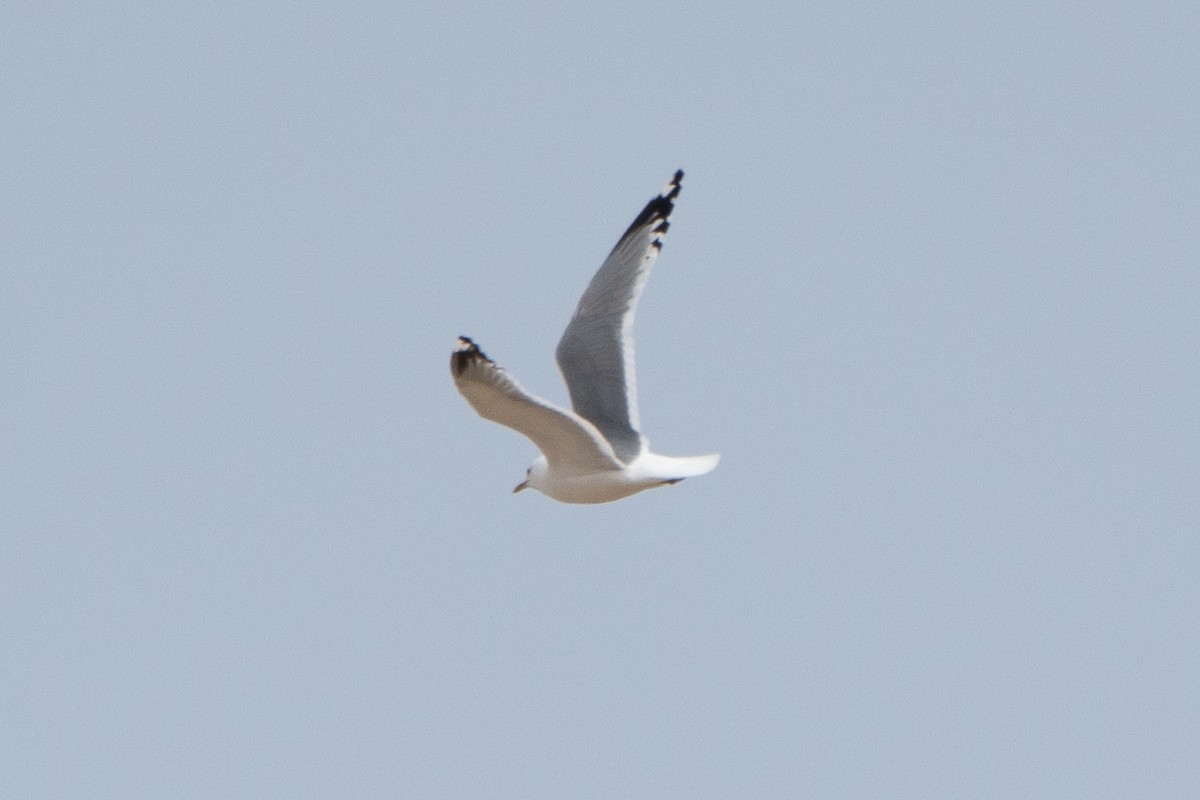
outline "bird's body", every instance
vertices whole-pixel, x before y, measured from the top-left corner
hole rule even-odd
[[[484,354],[472,340],[462,336],[451,359],[451,371],[460,392],[481,416],[517,430],[532,440],[542,454],[526,472],[526,478],[513,492],[532,487],[563,503],[601,503],[619,499],[646,489],[673,483],[712,471],[720,458],[717,454],[677,458],[652,453],[638,425],[632,327],[637,302],[668,228],[674,199],[678,196],[683,173],[678,171],[662,193],[648,203],[618,242],[585,291],[557,349],[556,356],[570,393],[574,410],[563,409],[529,393]]]

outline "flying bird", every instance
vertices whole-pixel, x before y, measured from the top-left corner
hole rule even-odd
[[[513,493],[531,487],[554,499],[566,503],[601,503],[617,500],[650,488],[671,484],[714,470],[720,454],[673,458],[653,453],[640,429],[637,406],[633,334],[635,310],[653,264],[662,247],[683,176],[681,169],[630,225],[591,280],[557,346],[556,359],[568,388],[573,410],[567,410],[530,393],[485,354],[470,337],[460,336],[449,366],[457,388],[480,416],[514,429],[531,440],[541,452]]]

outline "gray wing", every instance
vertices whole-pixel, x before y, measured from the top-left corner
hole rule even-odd
[[[679,194],[683,173],[680,169],[657,197],[651,200],[627,229],[587,287],[557,347],[556,357],[568,388],[574,411],[595,425],[611,445],[617,457],[627,464],[644,450],[645,441],[641,434],[637,407],[633,331],[636,306],[668,229],[674,201]]]
[[[554,469],[569,473],[589,474],[601,471],[622,469],[609,444],[590,422],[529,393],[492,361],[468,337],[459,337],[457,348],[451,358],[451,372],[458,389],[480,416],[518,431],[533,441]]]

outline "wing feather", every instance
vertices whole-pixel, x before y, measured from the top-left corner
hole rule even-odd
[[[529,393],[481,351],[469,337],[459,337],[457,348],[451,358],[451,370],[457,388],[480,416],[515,430],[533,441],[556,472],[589,474],[599,471],[621,469],[621,465],[609,444],[593,424],[577,415]]]
[[[675,200],[679,194],[683,173],[680,169],[661,193],[649,202],[624,233],[587,287],[557,347],[556,358],[568,387],[574,411],[597,427],[622,462],[629,463],[645,449],[645,440],[639,431],[633,333],[636,306],[665,237]]]

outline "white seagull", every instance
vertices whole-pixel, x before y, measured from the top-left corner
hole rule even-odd
[[[617,500],[649,488],[676,483],[685,478],[706,474],[716,467],[720,454],[675,458],[652,453],[639,429],[634,362],[633,327],[636,305],[661,247],[683,176],[680,169],[659,195],[650,201],[624,233],[586,289],[558,345],[555,357],[566,382],[574,411],[567,410],[529,393],[479,349],[469,337],[461,336],[451,359],[451,371],[459,391],[482,417],[514,429],[532,440],[541,452],[513,493],[532,487],[554,499],[565,503],[599,503]]]

